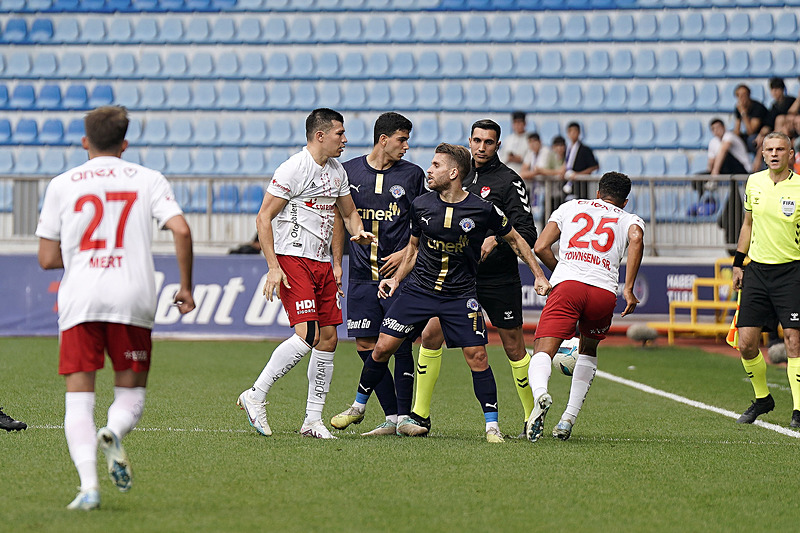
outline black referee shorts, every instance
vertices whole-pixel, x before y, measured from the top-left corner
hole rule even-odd
[[[491,323],[494,327],[506,329],[512,329],[521,326],[523,322],[522,317],[522,298],[521,283],[519,282],[501,286],[483,287],[478,283],[477,290],[478,300],[488,316]]]
[[[767,331],[776,331],[778,322],[785,328],[800,329],[800,261],[775,265],[758,263],[751,261],[744,270],[740,308],[737,323],[738,327],[760,327]]]

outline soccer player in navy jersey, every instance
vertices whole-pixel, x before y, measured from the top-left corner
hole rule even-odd
[[[371,355],[377,341],[381,322],[396,297],[384,299],[378,297],[378,284],[380,280],[393,275],[402,261],[410,234],[410,208],[413,201],[426,191],[424,186],[425,174],[419,166],[402,159],[408,149],[412,122],[398,113],[388,112],[379,116],[374,125],[374,145],[370,154],[349,160],[343,164],[348,176],[352,197],[366,229],[377,237],[377,241],[365,246],[350,241],[347,323],[348,335],[356,338],[357,353],[364,360]],[[414,366],[412,355],[412,339],[406,339],[395,352],[395,376],[388,372],[374,390],[387,419],[373,430],[362,435],[395,435],[398,419],[410,415],[413,392]],[[358,424],[365,418],[363,412],[351,407],[331,419],[331,426],[342,429],[353,423]]]
[[[484,238],[489,231],[503,238],[527,264],[535,276],[535,289],[539,295],[546,295],[551,288],[528,244],[513,228],[504,214],[490,203],[462,189],[462,180],[470,171],[470,153],[463,147],[443,143],[439,145],[427,173],[427,184],[431,191],[417,198],[411,205],[411,236],[402,262],[391,278],[380,280],[379,289],[380,297],[392,297],[403,279],[408,279],[382,322],[378,339],[371,356],[366,358],[358,386],[356,400],[352,407],[363,413],[369,396],[387,372],[389,358],[407,338],[415,338],[430,318],[438,316],[448,347],[461,347],[472,373],[474,390],[484,413],[487,442],[504,442],[498,426],[498,408],[496,384],[485,350],[486,334],[482,311],[476,295],[476,273]],[[430,426],[412,416],[401,423],[416,426],[419,435],[427,433]]]

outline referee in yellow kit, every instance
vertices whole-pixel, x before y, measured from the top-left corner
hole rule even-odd
[[[762,329],[775,330],[779,321],[784,330],[784,338],[788,360],[787,372],[793,398],[793,409],[790,427],[800,427],[800,177],[791,170],[795,157],[790,139],[784,133],[772,132],[765,137],[762,150],[767,169],[749,176],[746,186],[745,211],[733,265],[733,289],[742,290],[738,320],[739,336],[738,348],[755,393],[755,400],[736,422],[741,423],[753,423],[758,416],[773,410],[775,404],[767,386],[765,361],[758,347]],[[745,272],[743,268],[744,258],[749,255],[751,260]]]

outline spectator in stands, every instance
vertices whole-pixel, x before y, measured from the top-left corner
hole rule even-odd
[[[580,141],[581,129],[580,125],[576,122],[572,122],[567,125],[567,133],[570,143],[566,153],[564,172],[562,177],[566,182],[563,188],[567,200],[574,198],[588,198],[588,182],[575,180],[573,183],[573,177],[577,175],[588,175],[599,169],[599,165],[591,148],[585,145]]]
[[[795,102],[795,98],[787,95],[784,80],[779,77],[774,77],[769,79],[769,87],[773,102],[769,110],[768,120],[762,127],[756,139],[756,154],[760,154],[764,137],[769,133],[773,131],[779,131],[789,135],[791,134],[786,130],[792,129],[793,122],[788,119],[788,115],[789,111]],[[764,168],[766,168],[761,157],[756,157],[753,162],[752,172],[757,172]]]
[[[708,146],[708,173],[712,175],[747,174],[750,166],[750,158],[743,140],[733,132],[726,130],[723,121],[715,117],[710,123],[710,129],[713,134]]]
[[[536,186],[535,181],[537,176],[536,167],[540,166],[540,158],[542,161],[549,155],[549,149],[543,145],[539,134],[534,132],[527,135],[528,149],[524,157],[521,169],[519,174],[527,184],[530,196],[534,199]]]
[[[261,247],[257,232],[252,240],[229,250],[228,254],[243,254],[247,255],[256,254],[261,254]]]
[[[525,155],[528,150],[528,141],[526,131],[526,113],[519,111],[512,112],[512,133],[508,134],[503,141],[499,152],[500,160],[515,172],[519,174],[521,170]]]
[[[763,104],[751,99],[751,93],[749,87],[743,84],[739,84],[735,89],[734,93],[737,99],[737,103],[734,112],[736,121],[733,130],[737,134],[741,136],[744,141],[748,151],[752,153],[756,153],[756,139],[763,125],[769,122],[769,112]]]

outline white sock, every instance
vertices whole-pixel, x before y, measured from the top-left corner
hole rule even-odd
[[[398,415],[389,415],[385,417],[387,422],[390,422],[396,424],[398,423]]]
[[[317,420],[321,420],[322,411],[330,388],[334,366],[334,352],[329,352],[318,350],[315,347],[311,352],[307,374],[309,383],[306,412],[306,422],[311,422]]]
[[[108,410],[108,416],[107,427],[121,440],[134,428],[142,416],[145,400],[145,387],[139,387],[129,388],[123,387],[114,387],[115,398]]]
[[[533,395],[535,401],[543,394],[547,393],[549,380],[551,375],[552,363],[550,356],[545,352],[538,352],[531,357],[528,372],[529,382]]]
[[[574,424],[577,417],[580,412],[591,385],[597,369],[597,357],[583,354],[579,354],[577,358],[575,368],[573,373],[568,404],[561,419],[568,419]]]
[[[486,428],[486,432],[493,428],[499,431],[499,424],[496,420],[492,422],[487,422],[485,426]]]
[[[97,439],[94,418],[95,392],[67,392],[65,396],[65,408],[64,429],[70,455],[77,470],[81,484],[81,490],[98,489],[97,460]]]
[[[309,345],[302,339],[295,334],[275,348],[268,362],[254,384],[250,397],[257,402],[263,402],[272,385],[281,377],[290,371],[311,349]]]

